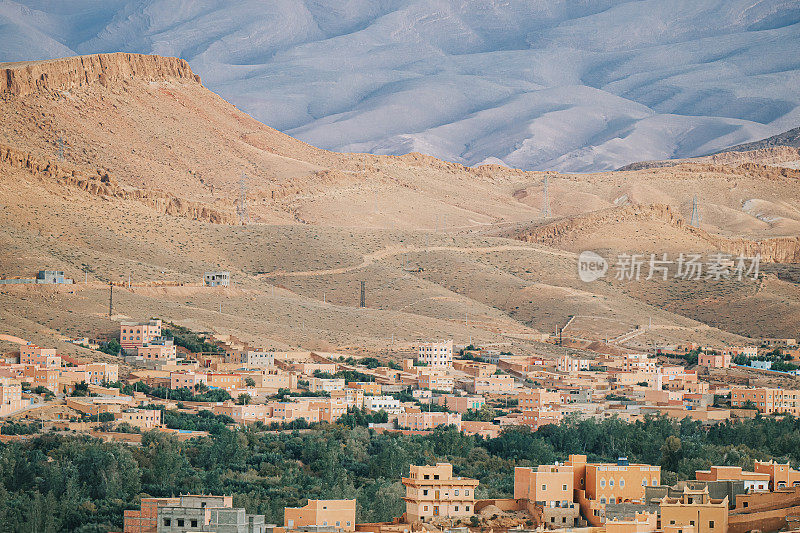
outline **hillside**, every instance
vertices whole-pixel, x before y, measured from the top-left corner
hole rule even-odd
[[[636,161],[694,157],[783,132],[800,124],[800,95],[796,83],[800,62],[800,19],[795,2],[783,0],[603,0],[530,2],[522,0],[488,3],[482,0],[302,0],[230,3],[222,0],[176,3],[166,0],[72,1],[68,10],[58,2],[8,0],[0,6],[0,61],[40,59],[119,51],[182,57],[210,88],[258,120],[313,145],[336,151],[400,155],[416,151],[467,165],[495,163],[523,169],[580,172],[611,170]]]
[[[779,146],[785,146],[795,148],[800,148],[800,126],[788,131],[754,142],[737,145],[726,149],[725,152],[739,152],[757,150]]]
[[[661,250],[665,237],[673,250],[720,247],[721,240],[754,243],[781,238],[788,242],[798,233],[797,176],[761,164],[685,164],[675,168],[582,175],[547,174],[552,221],[541,218],[544,175],[493,166],[471,168],[416,154],[398,157],[334,153],[312,147],[261,124],[205,88],[184,61],[131,54],[111,54],[0,66],[0,78],[7,80],[0,95],[0,275],[24,276],[43,268],[62,269],[82,283],[64,287],[1,286],[0,319],[10,334],[31,335],[38,342],[114,331],[118,319],[157,315],[195,329],[230,333],[272,348],[350,349],[372,353],[397,353],[424,339],[452,337],[461,344],[472,341],[554,355],[560,349],[536,341],[576,315],[585,317],[571,326],[578,337],[595,340],[618,336],[652,318],[654,329],[636,339],[637,343],[685,340],[744,342],[739,334],[794,334],[799,304],[780,295],[795,284],[785,274],[769,283],[719,291],[714,306],[729,306],[735,297],[745,309],[781,305],[781,313],[765,322],[761,316],[709,314],[712,305],[688,307],[672,285],[622,286],[612,281],[585,284],[576,277],[577,238],[613,249]],[[705,215],[700,241],[668,239],[664,224],[602,228],[598,234],[586,221],[610,208],[651,210],[656,203],[671,211],[674,231],[684,231],[692,194],[703,194]],[[571,220],[570,241],[515,238],[509,231],[555,224]],[[210,290],[197,285],[204,270],[231,270],[234,287]],[[248,219],[244,225],[237,211],[243,172]],[[108,281],[116,282],[113,317],[108,317]],[[359,281],[367,282],[367,309],[358,308]],[[775,253],[770,260],[795,261],[794,252]]]

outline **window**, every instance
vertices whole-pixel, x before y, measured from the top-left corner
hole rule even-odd
[[[342,526],[341,525],[340,521],[336,521],[336,526],[338,527]]]
[[[604,504],[606,503],[606,499],[605,497],[601,497],[600,499],[600,503]]]
[[[177,526],[179,527],[183,527],[184,525],[184,519],[177,519]]]
[[[563,485],[562,486],[562,490],[566,491],[567,489],[567,485],[565,484]]]
[[[459,489],[455,489],[454,491],[454,495],[457,496],[459,496]]]
[[[466,496],[470,495],[469,494],[469,490],[467,489],[465,489],[464,494]]]
[[[542,486],[542,490],[545,491],[547,490],[547,488],[546,484],[543,484]]]
[[[709,526],[707,526],[711,529],[715,528],[715,522],[712,520],[709,521]]]
[[[600,485],[601,487],[605,487],[606,485],[606,481],[605,479],[601,479],[600,481]]]
[[[648,484],[647,480],[645,477],[642,481],[642,486],[646,487]]]
[[[456,505],[454,508],[454,509],[457,513],[459,510],[459,506]]]
[[[351,521],[347,521],[346,524],[347,526],[351,526]]]
[[[609,480],[609,486],[612,487],[614,486],[614,480],[613,478]]]
[[[657,478],[653,478],[652,481],[652,486],[656,486],[658,485],[658,481]]]
[[[690,520],[690,525],[694,526],[695,525],[695,521],[694,520]]]
[[[190,521],[191,527],[197,527],[198,521],[196,519],[193,519]]]
[[[423,490],[423,495],[427,496],[428,494],[428,490],[426,489]]]
[[[424,506],[424,511],[428,511],[428,506],[426,506],[428,505]]]
[[[163,522],[165,527],[166,525],[167,527],[171,526],[171,519],[169,518],[164,518]]]
[[[466,508],[465,509],[466,511],[470,511],[470,506],[468,505],[464,507]]]
[[[675,520],[670,520],[670,525],[674,525],[675,524]]]

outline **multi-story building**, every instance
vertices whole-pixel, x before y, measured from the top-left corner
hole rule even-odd
[[[476,377],[467,383],[466,389],[469,393],[481,395],[486,394],[509,394],[513,392],[515,387],[515,382],[513,377],[509,375],[495,375],[487,377]]]
[[[452,392],[454,387],[454,381],[453,377],[448,375],[441,371],[435,370],[420,370],[418,374],[418,386],[422,389],[435,390],[447,392]]]
[[[519,393],[516,397],[518,401],[518,406],[521,410],[536,409],[542,409],[549,406],[557,406],[561,405],[561,394],[557,391],[548,391],[544,389],[532,389]]]
[[[311,527],[320,528],[325,531],[355,531],[356,499],[342,500],[309,500],[305,507],[295,508],[285,508],[284,515],[284,526],[286,530],[298,530]]]
[[[374,395],[378,396],[381,395],[382,389],[381,384],[377,382],[372,382],[365,381],[361,382],[347,382],[346,385],[347,388],[359,389],[363,390],[365,395]]]
[[[557,371],[573,374],[583,371],[588,371],[591,365],[591,361],[587,359],[572,358],[566,354],[557,360]]]
[[[157,506],[157,526],[156,533],[184,533],[193,531],[213,533],[267,533],[267,526],[263,515],[247,515],[245,508],[233,508],[231,496],[181,495],[177,505],[169,503]]]
[[[800,390],[794,390],[771,388],[753,388],[731,387],[731,406],[735,408],[742,408],[750,401],[761,412],[765,414],[780,413],[788,413],[796,416],[800,415]]]
[[[229,392],[240,389],[242,388],[244,381],[243,377],[239,374],[235,373],[227,373],[207,372],[207,386],[210,388],[216,388],[223,389]]]
[[[783,464],[772,461],[765,462],[755,461],[754,467],[755,473],[764,473],[769,475],[769,489],[773,491],[777,489],[787,487],[800,486],[800,471],[795,470],[787,463]]]
[[[345,389],[332,391],[329,396],[333,399],[339,399],[343,401],[349,409],[351,407],[360,408],[364,407],[365,401],[364,389],[357,389],[346,387]]]
[[[180,504],[180,498],[142,498],[139,510],[125,510],[123,520],[123,533],[156,533],[158,527],[157,523],[158,519],[158,508],[162,506],[176,506]]]
[[[398,415],[397,423],[399,427],[412,430],[421,431],[433,429],[441,425],[447,426],[452,425],[456,427],[460,432],[461,428],[461,413],[435,412],[422,412],[418,409],[410,409]]]
[[[173,362],[177,360],[177,349],[172,339],[157,338],[145,343],[141,346],[137,347],[137,355],[147,360],[166,362]]]
[[[102,384],[104,382],[111,383],[118,382],[119,366],[114,364],[94,362],[76,366],[76,370],[86,372],[88,379],[87,383],[98,385]]]
[[[708,488],[704,486],[703,490],[692,490],[685,486],[683,495],[679,498],[664,498],[660,504],[661,526],[664,531],[675,532],[682,531],[696,533],[726,533],[728,529],[728,523],[729,513],[727,496],[722,500],[714,500],[709,497]]]
[[[448,408],[449,410],[463,414],[470,410],[480,410],[486,402],[483,396],[467,396],[445,395],[441,395],[434,398],[435,403]]]
[[[176,389],[183,388],[194,389],[201,383],[207,386],[208,378],[207,373],[190,371],[179,371],[170,373],[170,389]]]
[[[638,353],[634,354],[626,354],[623,361],[623,370],[626,372],[634,372],[655,373],[657,370],[656,361],[649,358],[649,356],[645,353]]]
[[[228,287],[230,283],[230,271],[210,271],[204,273],[203,281],[205,286],[212,287],[221,286]]]
[[[162,321],[159,319],[153,319],[147,322],[135,322],[123,321],[120,325],[120,344],[124,350],[131,352],[136,353],[137,348],[160,337],[162,333]]]
[[[343,390],[345,387],[345,380],[342,378],[318,378],[314,377],[309,379],[309,390],[312,392],[331,392],[335,390]]]
[[[274,352],[256,351],[249,350],[242,353],[242,363],[248,368],[273,368],[275,365],[275,356]]]
[[[30,404],[29,400],[23,400],[21,396],[22,392],[21,382],[13,378],[7,377],[0,377],[0,417],[6,416]]]
[[[563,417],[561,412],[548,409],[526,409],[522,411],[520,423],[525,426],[529,427],[534,431],[538,430],[542,426],[550,424],[557,425],[562,421]]]
[[[29,343],[20,347],[20,364],[29,365],[35,365],[42,368],[60,368],[62,364],[62,358],[56,354],[56,349],[50,349],[42,348],[36,345]]]
[[[700,481],[743,481],[744,487],[748,492],[769,490],[770,482],[770,474],[763,472],[753,472],[743,471],[741,467],[729,466],[711,466],[709,470],[700,470],[696,471],[695,478]]]
[[[477,479],[454,477],[452,465],[448,463],[439,463],[434,466],[411,466],[409,478],[402,478],[402,482],[406,489],[406,495],[403,499],[406,503],[406,514],[409,522],[430,520],[438,517],[457,518],[464,518],[474,514],[475,490],[479,483]]]
[[[403,411],[399,400],[391,396],[366,396],[364,399],[364,404],[365,408],[373,412],[377,412],[382,410],[389,414],[399,414]]]
[[[698,356],[698,364],[710,368],[729,368],[731,364],[731,356],[730,352],[710,352],[712,353],[701,352]]]
[[[127,423],[132,426],[147,430],[162,426],[162,411],[158,409],[151,409],[153,410],[144,409],[130,408],[114,414],[115,423]]]
[[[429,367],[451,368],[453,359],[453,340],[448,341],[428,343],[421,344],[418,349],[418,361]]]
[[[520,467],[515,467],[514,490],[514,499],[525,499],[542,504],[544,506],[567,506],[573,502],[574,476],[573,467],[568,465],[540,465],[536,468]]]
[[[660,467],[643,464],[629,464],[626,458],[620,458],[616,464],[606,463],[586,463],[586,455],[570,455],[569,460],[565,464],[573,467],[575,490],[584,490],[587,500],[598,500],[601,504],[629,502],[638,503],[643,501],[646,486],[660,485]]]

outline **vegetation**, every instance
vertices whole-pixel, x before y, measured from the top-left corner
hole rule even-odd
[[[100,344],[99,351],[111,355],[116,356],[120,354],[121,350],[121,345],[118,340],[114,339],[110,339],[112,340]]]
[[[548,425],[535,432],[522,427],[507,429],[495,440],[466,435],[449,428],[438,428],[428,435],[378,434],[351,422],[360,415],[350,411],[341,425],[323,425],[308,431],[262,432],[255,429],[229,430],[217,415],[203,411],[198,417],[165,410],[164,418],[168,425],[201,424],[217,425],[211,436],[183,442],[157,432],[144,432],[140,448],[104,442],[89,437],[54,434],[32,437],[28,441],[0,443],[0,530],[16,523],[16,530],[49,533],[58,531],[77,532],[121,530],[123,510],[137,507],[140,494],[162,497],[186,492],[233,494],[234,504],[265,515],[268,522],[282,523],[283,507],[304,505],[306,498],[356,498],[358,521],[388,520],[403,512],[401,476],[407,475],[409,465],[450,461],[457,475],[479,478],[478,498],[513,496],[514,466],[532,466],[564,460],[572,453],[585,453],[590,461],[614,461],[624,455],[632,461],[661,465],[666,482],[692,478],[695,470],[715,465],[734,465],[752,468],[753,459],[800,462],[800,420],[790,416],[779,420],[765,417],[720,423],[706,428],[688,418],[680,422],[662,418],[649,418],[629,424],[614,418],[604,421],[567,419],[559,425]]]
[[[148,395],[160,398],[186,402],[184,401],[203,402],[221,402],[232,399],[229,393],[222,389],[208,389],[206,386],[198,387],[198,395],[190,389],[185,387],[172,390],[165,387],[158,387],[154,388],[143,382],[137,382],[132,385],[127,383],[122,389],[123,394],[132,395],[134,391],[142,392]]]
[[[177,325],[173,323],[169,323],[168,327],[163,328],[162,333],[163,337],[172,337],[175,345],[183,347],[193,353],[207,352],[216,353],[222,353],[225,351],[216,344],[207,342],[205,338],[187,328]]]

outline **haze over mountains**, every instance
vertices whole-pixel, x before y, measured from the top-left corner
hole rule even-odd
[[[0,61],[40,59],[116,50],[185,57],[207,86],[262,122],[321,148],[391,155],[417,151],[468,165],[491,162],[522,168],[580,171],[613,169],[635,161],[698,156],[786,131],[800,124],[800,9],[796,1],[710,0],[583,1],[387,0],[292,0],[225,2],[87,0],[77,2],[7,1],[0,4]]]

